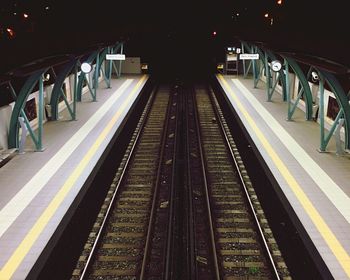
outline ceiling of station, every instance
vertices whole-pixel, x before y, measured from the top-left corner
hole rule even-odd
[[[163,57],[171,52],[199,59],[211,59],[227,45],[233,43],[237,38],[263,42],[277,51],[295,51],[325,57],[350,66],[350,57],[347,53],[350,45],[348,36],[345,1],[335,0],[325,4],[321,1],[287,0],[239,0],[201,1],[196,0],[158,1],[78,0],[71,1],[65,0],[3,0],[0,9],[0,58],[2,62],[0,73],[18,64],[23,64],[36,58],[55,53],[69,53],[94,43],[122,38],[130,41],[129,53],[147,57]]]

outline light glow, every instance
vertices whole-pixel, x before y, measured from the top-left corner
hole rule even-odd
[[[13,37],[15,34],[13,29],[9,28],[8,28],[5,30],[9,33],[10,37]]]

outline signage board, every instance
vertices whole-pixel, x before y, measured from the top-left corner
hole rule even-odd
[[[237,61],[237,55],[235,54],[227,54],[227,61]]]
[[[246,54],[240,54],[239,57],[241,60],[257,60],[259,59],[259,55],[258,53],[254,54],[250,54],[244,53]]]
[[[106,59],[109,60],[125,60],[125,54],[106,54]]]

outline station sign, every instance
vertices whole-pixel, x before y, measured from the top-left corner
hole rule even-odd
[[[255,54],[240,54],[239,57],[241,60],[258,60],[259,58],[259,54],[257,53]]]
[[[109,60],[125,60],[125,54],[106,54],[106,59]]]

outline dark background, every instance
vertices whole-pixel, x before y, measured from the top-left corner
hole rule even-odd
[[[263,42],[277,51],[293,51],[320,56],[350,66],[349,41],[346,1],[338,1],[282,0],[282,5],[278,5],[276,1],[269,0],[169,1],[154,1],[68,0],[16,0],[1,0],[0,17],[0,73],[4,73],[16,67],[41,57],[56,54],[78,52],[99,42],[114,42],[122,39],[127,41],[126,50],[127,56],[141,56],[142,61],[149,63],[154,72],[196,73],[212,71],[216,62],[223,61],[225,46],[237,43],[237,38]],[[11,37],[6,30],[10,26],[16,33]],[[269,13],[269,18],[264,17],[264,13]],[[28,14],[28,19],[23,17],[24,13]],[[273,25],[270,24],[273,16]]]

